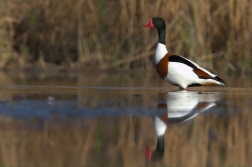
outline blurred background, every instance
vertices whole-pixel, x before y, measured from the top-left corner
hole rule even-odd
[[[252,141],[252,43],[252,0],[105,0],[0,0],[0,167],[31,166],[65,166],[126,166],[197,166],[202,167],[221,166],[226,167],[235,166],[252,167]],[[153,164],[144,155],[144,149],[155,150],[157,141],[153,118],[155,116],[166,116],[169,111],[165,105],[170,104],[166,92],[174,92],[179,89],[161,80],[154,67],[153,57],[158,39],[156,30],[142,28],[154,16],[162,17],[166,22],[166,44],[169,52],[187,57],[216,74],[225,81],[227,87],[202,87],[190,88],[190,92],[196,89],[197,95],[184,98],[174,96],[178,107],[190,108],[191,106],[200,111],[211,104],[213,107],[191,120],[182,124],[167,125],[165,136],[164,159]],[[214,94],[218,95],[215,101],[209,101],[205,98]],[[159,103],[163,108],[159,115],[156,109]],[[196,103],[188,104],[188,99]]]
[[[51,1],[47,0],[0,0],[0,69],[7,69],[17,68],[28,69],[34,69],[36,68],[47,69],[51,67],[55,69],[115,69],[130,69],[139,68],[144,69],[153,68],[153,55],[157,41],[156,29],[144,29],[143,25],[148,23],[149,19],[155,16],[159,16],[165,19],[167,25],[166,44],[169,51],[175,54],[181,55],[191,59],[206,68],[213,71],[239,73],[251,72],[252,68],[252,18],[252,0],[195,0],[193,1],[139,0],[55,0]]]

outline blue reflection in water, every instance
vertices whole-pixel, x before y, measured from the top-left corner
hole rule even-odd
[[[36,117],[42,119],[47,119],[56,115],[57,115],[57,118],[85,117],[99,117],[130,116],[151,116],[160,115],[168,113],[167,116],[170,123],[175,122],[173,123],[184,121],[190,119],[194,117],[198,114],[216,105],[217,102],[220,102],[220,94],[212,92],[205,93],[195,92],[188,91],[188,92],[179,91],[177,92],[168,92],[165,103],[160,103],[157,108],[143,108],[142,106],[134,105],[128,105],[127,102],[120,102],[122,103],[126,103],[122,106],[116,106],[116,104],[110,104],[115,102],[110,100],[104,101],[100,101],[99,104],[107,103],[109,105],[105,107],[101,105],[97,107],[93,107],[85,106],[78,107],[77,99],[71,100],[56,100],[52,97],[48,97],[48,99],[43,101],[39,100],[30,100],[4,101],[0,102],[0,116],[6,116],[16,118],[29,118]],[[217,107],[213,112],[221,112],[225,109],[222,107]],[[167,111],[163,109],[167,107]]]

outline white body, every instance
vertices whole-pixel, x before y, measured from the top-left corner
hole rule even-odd
[[[192,118],[196,116],[200,113],[216,105],[215,102],[220,100],[219,93],[199,94],[199,92],[177,91],[179,92],[169,92],[167,95],[166,104],[167,102],[167,110],[168,118],[173,119],[171,118],[176,118],[183,117],[187,115],[191,115],[190,118],[186,119],[187,120]],[[197,106],[202,103],[208,104],[203,107],[205,108],[197,108]]]
[[[220,95],[217,91],[217,93],[213,92],[205,93],[183,91],[179,91],[177,92],[168,92],[166,97],[167,115],[168,120],[165,120],[159,119],[163,117],[156,116],[154,120],[155,129],[157,136],[161,136],[164,135],[167,128],[167,125],[165,121],[168,123],[175,119],[179,119],[181,120],[175,123],[179,123],[184,122],[191,119],[195,117],[199,114],[215,106],[216,106],[216,102],[220,101]]]
[[[203,85],[205,84],[214,83],[220,85],[225,85],[213,79],[202,79],[197,76],[193,71],[193,68],[185,64],[178,62],[169,62],[168,67],[168,73],[164,80],[172,84],[176,84],[177,85],[181,88],[187,88],[187,86],[194,83],[198,83]],[[155,65],[159,64],[158,63],[168,52],[165,45],[158,42],[154,58]],[[189,61],[193,64],[199,69],[210,75],[211,77],[215,77],[216,75],[213,74],[206,70],[190,60],[183,57],[185,59]]]

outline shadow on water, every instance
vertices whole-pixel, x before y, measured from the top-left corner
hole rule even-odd
[[[84,166],[252,166],[252,161],[250,157],[252,153],[252,111],[252,88],[235,88],[231,87],[219,88],[198,88],[187,92],[179,91],[151,75],[142,78],[135,74],[122,77],[125,73],[121,75],[101,75],[73,76],[43,77],[34,79],[34,76],[21,78],[17,77],[13,79],[9,75],[2,77],[0,85],[0,166]]]

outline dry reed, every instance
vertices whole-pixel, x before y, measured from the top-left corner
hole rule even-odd
[[[168,50],[175,53],[189,58],[212,70],[216,70],[236,72],[244,72],[251,71],[252,63],[252,31],[252,21],[250,17],[252,14],[252,0],[221,0],[171,1],[159,0],[154,2],[141,0],[137,1],[132,0],[128,1],[121,0],[117,1],[103,0],[63,0],[46,1],[42,0],[32,1],[1,0],[0,3],[0,68],[4,68],[12,64],[23,65],[37,61],[42,61],[71,67],[88,68],[86,67],[105,68],[115,67],[132,68],[147,68],[152,66],[152,51],[155,47],[156,39],[156,31],[143,29],[142,25],[148,22],[149,18],[156,16],[160,16],[164,18],[167,23],[167,42]]]

